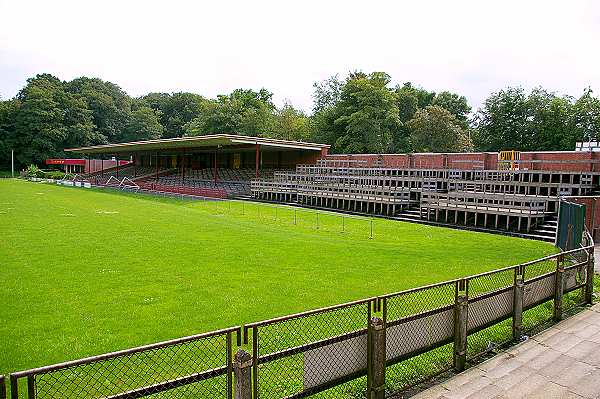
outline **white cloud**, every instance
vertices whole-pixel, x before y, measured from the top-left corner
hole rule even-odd
[[[264,87],[274,92],[277,104],[286,99],[308,111],[311,107],[312,83],[336,73],[344,74],[350,70],[385,71],[398,83],[410,81],[432,90],[452,90],[467,96],[473,105],[478,105],[487,95],[508,85],[522,85],[528,88],[540,85],[547,89],[578,96],[587,85],[600,90],[600,4],[594,1],[396,1],[218,1],[66,1],[0,0],[0,93],[4,98],[14,96],[29,76],[46,71],[66,80],[79,76],[95,76],[117,83],[134,97],[151,91],[194,91],[210,97],[241,87],[258,89]]]

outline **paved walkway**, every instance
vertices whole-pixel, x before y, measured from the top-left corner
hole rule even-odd
[[[582,398],[600,398],[600,303],[578,314],[555,325],[549,329],[510,349],[438,385],[416,395],[412,399],[480,399],[495,398],[502,399],[525,398],[561,399]]]

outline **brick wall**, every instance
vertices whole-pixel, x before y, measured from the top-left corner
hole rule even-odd
[[[498,152],[481,152],[479,153],[425,153],[403,154],[342,154],[328,155],[326,159],[346,160],[350,159],[367,161],[367,166],[373,166],[380,163],[385,167],[428,169],[440,169],[444,168],[457,169],[479,169],[494,170],[498,168]],[[594,162],[600,162],[600,152],[586,152],[564,151],[560,152],[520,152],[520,169],[537,170],[580,171],[600,171],[600,166]]]

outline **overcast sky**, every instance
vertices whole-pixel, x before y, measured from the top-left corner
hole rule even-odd
[[[46,72],[67,81],[79,76],[97,77],[116,83],[134,97],[153,91],[191,91],[210,97],[239,88],[266,88],[275,93],[274,100],[279,105],[286,99],[308,112],[311,108],[312,83],[337,73],[344,77],[349,70],[384,71],[392,76],[394,84],[409,81],[434,91],[449,90],[465,95],[473,106],[477,106],[491,93],[509,85],[520,85],[529,88],[539,85],[552,91],[578,96],[589,85],[600,95],[600,1],[483,1],[309,1],[202,1],[58,0],[0,0],[0,96],[5,99],[14,96],[29,77]]]

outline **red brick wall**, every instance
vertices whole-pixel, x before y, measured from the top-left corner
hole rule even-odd
[[[569,197],[568,201],[574,202],[580,204],[586,205],[586,225],[588,229],[592,234],[594,241],[600,240],[600,196],[586,196],[584,197]]]
[[[482,152],[480,153],[426,153],[404,154],[343,154],[327,155],[327,159],[344,159],[366,160],[368,166],[373,166],[379,158],[383,160],[383,166],[388,167],[427,169],[449,168],[454,169],[477,169],[496,170],[498,166],[498,152]],[[565,151],[563,152],[521,152],[520,156],[521,160],[520,169],[537,170],[580,171],[600,171],[600,166],[589,160],[600,161],[600,152],[585,152]],[[577,161],[572,163],[552,162],[553,161]],[[540,160],[546,162],[526,162],[529,160]]]
[[[595,164],[587,161],[600,159],[600,153],[596,152],[587,152],[563,151],[561,152],[521,152],[520,157],[521,161],[534,160],[542,160],[547,162],[540,163],[531,162],[533,163],[522,162],[520,167],[532,170],[548,170],[571,171],[598,171],[598,166]],[[573,163],[552,162],[553,161],[577,161]]]

